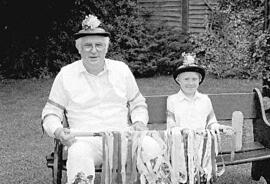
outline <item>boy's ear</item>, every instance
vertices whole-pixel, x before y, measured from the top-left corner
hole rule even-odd
[[[179,74],[176,78],[176,80],[179,84]]]
[[[203,75],[199,74],[199,82],[203,81],[202,80],[202,76]]]

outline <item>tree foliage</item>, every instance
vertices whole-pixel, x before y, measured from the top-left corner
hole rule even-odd
[[[195,51],[201,57],[209,72],[219,77],[257,78],[260,78],[264,65],[264,61],[262,58],[265,52],[261,47],[266,48],[266,43],[263,42],[264,38],[263,27],[263,5],[261,1],[245,0],[221,0],[218,7],[213,10],[210,15],[206,32],[198,35],[193,35],[190,40],[196,46]]]
[[[33,77],[40,78],[52,77],[65,65],[75,61],[79,58],[74,42],[73,34],[81,29],[81,22],[87,14],[95,14],[103,23],[103,27],[111,33],[111,42],[108,54],[109,58],[120,60],[128,64],[137,77],[147,77],[155,75],[169,75],[181,61],[181,53],[193,51],[201,58],[200,62],[207,67],[208,72],[220,77],[259,78],[261,71],[265,65],[265,61],[269,57],[270,34],[263,31],[263,0],[219,0],[218,6],[211,11],[207,24],[206,33],[187,35],[167,27],[163,21],[155,25],[145,21],[144,17],[152,14],[147,9],[139,10],[135,0],[79,0],[71,1],[57,0],[38,1],[30,0],[25,2],[0,0],[0,32],[1,39],[0,78],[29,78]]]
[[[79,57],[74,45],[74,41],[73,34],[80,30],[82,21],[86,15],[93,14],[97,16],[103,24],[102,26],[111,33],[111,43],[109,49],[108,57],[124,61],[129,65],[136,76],[143,77],[152,76],[156,74],[170,74],[178,60],[181,53],[190,47],[187,41],[187,36],[178,31],[173,31],[167,28],[162,22],[158,25],[154,25],[146,23],[142,15],[147,15],[147,10],[139,10],[135,0],[106,0],[102,1],[98,0],[81,0],[69,1],[65,6],[66,1],[55,1],[49,0],[46,5],[43,4],[45,10],[51,12],[49,17],[40,16],[36,24],[32,25],[30,29],[36,26],[45,25],[46,31],[36,31],[30,36],[24,36],[13,39],[9,45],[9,50],[1,60],[0,71],[5,77],[23,78],[34,77],[50,77],[59,71],[61,67],[78,59]],[[11,22],[19,18],[18,14]],[[28,22],[26,18],[21,22]],[[64,9],[60,7],[65,5]],[[32,3],[38,3],[33,1]]]

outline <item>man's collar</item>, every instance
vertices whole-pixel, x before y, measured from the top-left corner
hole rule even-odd
[[[85,67],[84,67],[82,59],[80,61],[79,59],[78,71],[79,73],[86,72],[87,72]]]
[[[79,64],[78,71],[79,73],[86,72],[87,72],[86,68],[84,67],[82,59],[80,61],[79,59]],[[104,72],[108,70],[110,70],[110,67],[111,69],[109,62],[108,63],[108,59],[105,58],[104,66],[104,70],[101,72]]]

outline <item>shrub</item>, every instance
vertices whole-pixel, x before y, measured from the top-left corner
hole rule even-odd
[[[136,5],[137,0],[106,0],[102,1],[96,0],[91,1],[87,0],[77,0],[67,6],[71,9],[59,12],[59,16],[54,18],[50,24],[50,31],[38,40],[30,40],[27,38],[21,41],[19,45],[14,43],[12,53],[4,61],[0,69],[4,72],[6,77],[21,78],[28,78],[32,77],[41,78],[55,75],[59,71],[61,67],[74,61],[79,58],[77,51],[74,44],[73,34],[81,29],[80,23],[84,18],[85,15],[92,14],[96,15],[103,22],[102,26],[111,33],[111,42],[107,57],[119,60],[126,62],[137,77],[147,77],[155,75],[171,74],[175,65],[178,61],[182,52],[188,50],[190,46],[187,42],[188,35],[184,35],[177,31],[173,31],[167,28],[163,22],[157,25],[150,24],[146,23],[144,17],[150,16],[150,12],[146,9],[140,11]]]
[[[262,6],[254,7],[250,7],[245,4],[239,7],[239,3],[242,0],[235,0],[233,1],[222,1],[219,8],[213,10],[210,16],[206,32],[201,34],[195,34],[191,36],[190,42],[196,46],[195,51],[201,58],[203,63],[207,66],[207,70],[218,77],[227,77],[250,78],[259,78],[262,70],[261,60],[258,58],[260,54],[257,54],[257,59],[254,59],[254,53],[256,49],[256,41],[262,32],[263,21],[262,17]],[[246,2],[251,6],[252,2]]]
[[[136,77],[149,77],[155,75],[166,75],[171,74],[176,65],[179,61],[182,52],[187,50],[191,47],[187,42],[188,35],[181,34],[179,31],[172,31],[167,28],[164,23],[157,25],[147,24],[142,18],[138,17],[135,20],[131,21],[128,18],[120,20],[116,32],[121,33],[121,34],[116,35],[115,39],[116,38],[112,48],[109,53],[109,57],[117,59],[118,58],[125,62],[129,65],[133,72]]]
[[[177,64],[181,63],[181,53],[186,52],[195,51],[203,64],[207,66],[209,72],[219,77],[258,78],[264,65],[265,58],[269,57],[268,43],[269,35],[262,32],[263,18],[263,7],[260,0],[220,0],[218,8],[213,10],[207,23],[207,29],[205,33],[199,34],[186,35],[177,30],[173,30],[167,27],[165,23],[153,24],[146,23],[145,19],[152,13],[146,9],[140,11],[136,4],[137,0],[106,0],[102,1],[96,0],[75,0],[74,2],[70,2],[65,9],[59,9],[63,5],[59,2],[51,3],[52,7],[56,3],[59,13],[48,23],[49,31],[41,37],[29,39],[25,38],[13,43],[7,56],[1,60],[0,73],[2,77],[25,78],[36,77],[36,78],[52,76],[58,72],[61,67],[78,59],[79,57],[74,43],[73,34],[80,30],[80,23],[84,18],[85,15],[92,14],[96,15],[103,23],[103,27],[111,33],[111,43],[107,57],[123,61],[129,65],[131,69],[137,77],[147,77],[155,75],[170,75]]]

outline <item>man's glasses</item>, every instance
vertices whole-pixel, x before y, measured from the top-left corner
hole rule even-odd
[[[96,47],[94,48],[98,51],[102,51],[105,47],[105,44],[103,43],[97,43],[93,44],[88,44],[83,46],[83,50],[87,52],[92,51],[94,47]]]

